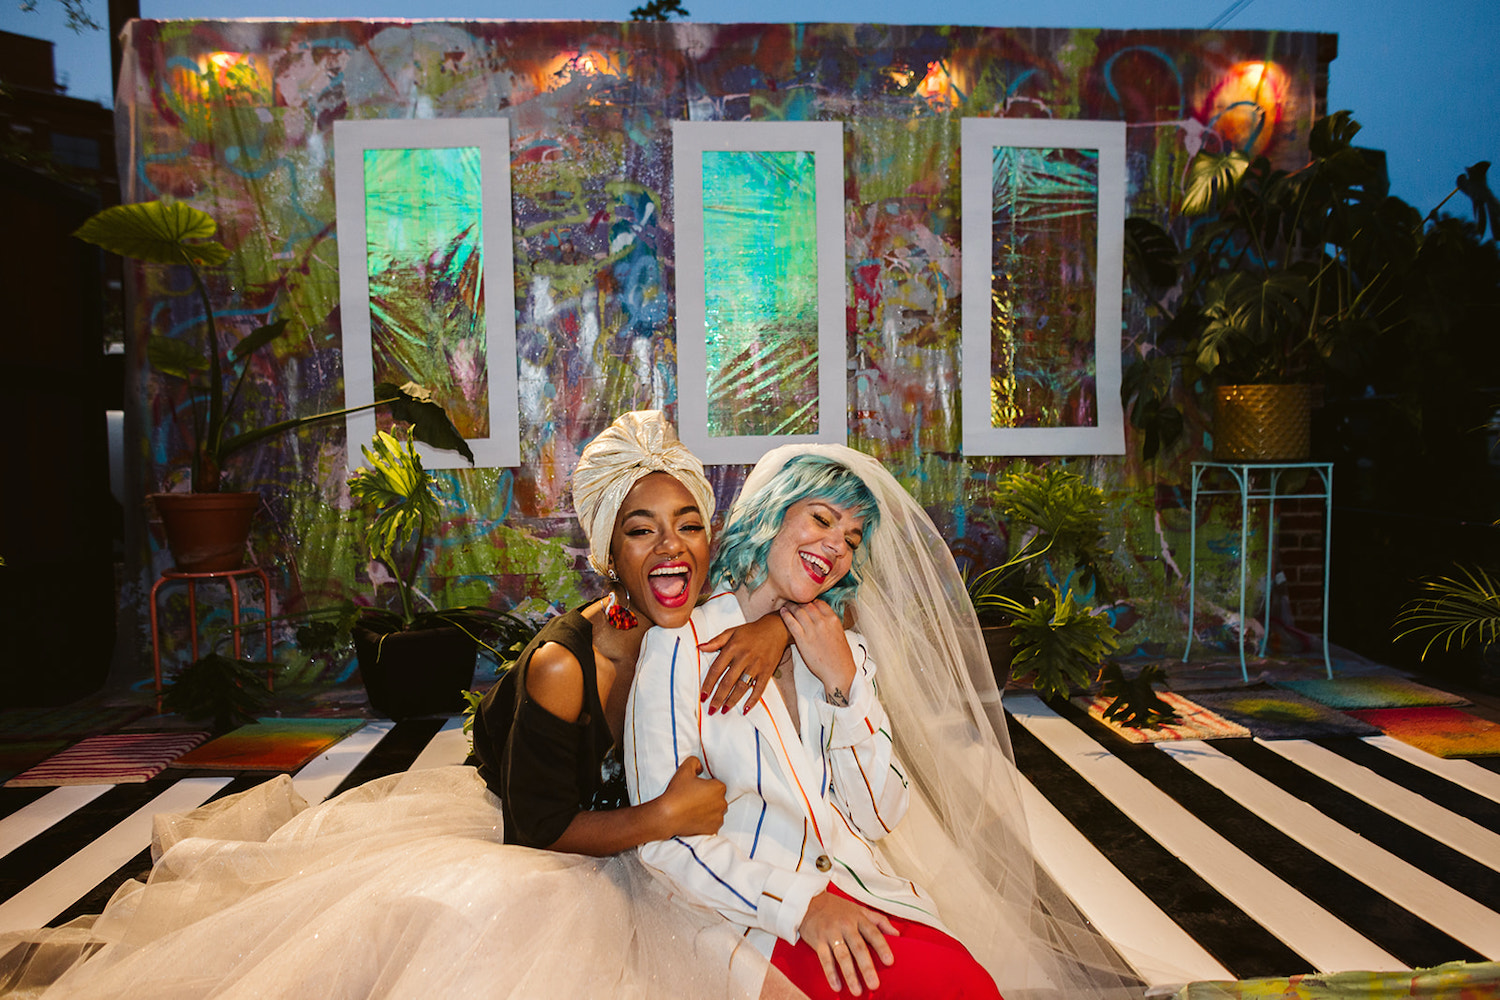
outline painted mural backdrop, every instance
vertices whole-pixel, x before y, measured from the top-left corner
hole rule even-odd
[[[675,405],[671,124],[675,120],[821,120],[844,124],[849,444],[883,458],[942,525],[962,561],[994,558],[1007,544],[988,502],[989,484],[1006,460],[966,460],[959,450],[960,122],[964,116],[1043,116],[1127,122],[1130,212],[1166,219],[1180,197],[1187,161],[1197,149],[1250,148],[1289,168],[1300,162],[1319,98],[1319,35],[1281,33],[1053,30],[865,25],[726,25],[547,22],[135,22],[131,25],[118,107],[126,198],[182,198],[216,215],[234,259],[213,278],[224,336],[237,339],[271,317],[290,319],[292,333],[254,368],[246,391],[257,418],[337,407],[343,398],[331,125],[341,119],[497,117],[510,119],[522,463],[517,468],[444,471],[449,506],[419,586],[436,602],[567,606],[595,592],[568,493],[577,452],[622,409]],[[462,157],[373,160],[366,177],[434,178],[430,205],[371,207],[372,291],[380,286],[377,363],[437,385],[469,422],[483,421],[486,406],[463,388],[481,384],[477,220],[463,212],[468,167]],[[338,596],[374,601],[382,573],[366,563],[358,518],[349,501],[343,432],[325,430],[252,448],[228,469],[232,487],[262,490],[267,505],[252,541],[257,560],[273,571],[276,606],[292,610]],[[1187,462],[1202,455],[1203,416],[1189,409],[1189,443],[1149,468],[1130,455],[1070,462],[1111,494],[1113,555],[1103,595],[1133,644],[1176,646],[1184,636]],[[194,301],[180,274],[132,271],[133,486],[143,493],[181,485],[186,464],[174,386],[144,368],[144,334],[192,324]],[[1061,285],[1037,276],[1059,300],[1014,374],[1039,389],[1031,412],[1066,422],[1088,408],[1087,373],[1070,367],[1074,331],[1087,325]],[[787,340],[747,337],[721,349],[739,394],[767,393],[783,375],[804,386]],[[1200,525],[1200,631],[1227,620],[1202,595],[1228,594],[1239,531]],[[154,524],[136,527],[135,612],[144,621],[146,587],[167,560]],[[1067,214],[1080,198],[1082,161],[1038,164]],[[1153,318],[1126,287],[1124,351],[1151,335]],[[797,393],[785,392],[756,417],[774,426],[805,419]],[[721,505],[731,501],[746,470],[721,466],[712,472]],[[345,668],[299,657],[285,648],[296,678]],[[1045,265],[1055,276],[1088,265],[1063,253]],[[802,273],[793,238],[775,266]],[[1246,86],[1267,75],[1275,88]]]

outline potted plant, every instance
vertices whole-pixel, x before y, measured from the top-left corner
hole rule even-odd
[[[107,208],[87,219],[74,235],[127,259],[187,268],[203,314],[196,335],[182,338],[153,333],[146,344],[149,363],[162,374],[186,381],[191,411],[191,493],[155,494],[152,499],[163,520],[177,568],[191,573],[239,568],[252,517],[260,502],[258,493],[223,492],[225,463],[234,454],[267,437],[377,406],[389,406],[395,417],[408,423],[415,438],[438,448],[457,450],[472,462],[472,452],[441,406],[419,385],[378,384],[374,403],[277,421],[261,427],[246,427],[237,416],[252,356],[284,335],[288,322],[282,319],[259,327],[229,345],[219,331],[204,272],[229,260],[229,250],[213,238],[218,226],[210,215],[182,202],[156,201]]]
[[[1071,687],[1089,685],[1102,659],[1119,648],[1119,633],[1087,596],[1098,586],[1098,564],[1107,558],[1102,523],[1105,500],[1102,490],[1058,465],[1037,470],[1017,469],[1003,476],[993,492],[994,507],[1006,518],[1013,550],[1005,561],[969,578],[968,591],[983,628],[997,680],[1030,678],[1032,687],[1045,698],[1066,697]]]
[[[1126,260],[1131,282],[1165,321],[1154,341],[1143,344],[1122,379],[1122,393],[1147,461],[1181,434],[1184,415],[1171,401],[1175,384],[1213,390],[1215,455],[1228,459],[1294,460],[1307,457],[1311,386],[1328,378],[1356,374],[1384,338],[1404,322],[1403,283],[1420,244],[1422,221],[1413,208],[1387,194],[1374,161],[1351,143],[1360,128],[1346,110],[1317,120],[1309,137],[1310,161],[1290,174],[1240,152],[1198,153],[1191,161],[1181,211],[1185,239],[1181,251],[1169,231],[1152,220],[1131,217],[1126,224]],[[1273,422],[1286,406],[1296,408],[1289,424],[1279,429]]]
[[[543,624],[525,616],[481,606],[420,607],[416,579],[425,556],[428,523],[439,517],[438,480],[424,469],[409,430],[398,433],[377,432],[371,446],[362,448],[367,464],[349,475],[350,493],[371,517],[365,531],[368,554],[391,570],[397,593],[397,607],[363,606],[347,601],[276,616],[270,621],[294,624],[296,645],[305,653],[329,652],[352,641],[372,709],[393,719],[461,711],[465,703],[465,690],[472,684],[478,647],[486,648],[504,670]],[[278,664],[224,657],[217,649],[237,626],[223,626],[216,636],[209,654],[182,670],[167,689],[167,698],[183,679],[189,687],[176,703],[202,714],[199,691],[223,696],[254,687],[256,699],[263,698],[265,670]],[[264,628],[265,621],[241,622],[239,629]]]
[[[400,608],[360,608],[351,628],[361,672],[373,708],[392,718],[461,711],[465,703],[464,691],[472,686],[477,647],[482,644],[500,660],[536,627],[516,615],[476,606],[419,609],[415,580],[424,558],[428,524],[439,516],[436,478],[425,470],[409,433],[403,438],[378,430],[370,447],[361,448],[369,465],[355,470],[349,478],[350,493],[374,515],[366,531],[370,557],[386,565],[393,574]],[[484,640],[492,637],[501,649]]]

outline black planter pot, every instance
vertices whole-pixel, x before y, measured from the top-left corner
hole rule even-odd
[[[384,633],[360,622],[353,629],[352,635],[370,705],[377,713],[396,721],[415,716],[458,713],[466,703],[461,692],[472,687],[478,643],[461,629],[451,626]]]

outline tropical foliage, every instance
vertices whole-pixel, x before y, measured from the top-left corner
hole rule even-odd
[[[241,426],[235,418],[250,369],[250,360],[283,336],[289,323],[284,319],[260,326],[227,348],[221,339],[204,271],[229,261],[230,250],[214,239],[218,225],[210,215],[183,202],[154,201],[109,207],[87,219],[74,235],[119,256],[152,264],[186,267],[202,311],[201,331],[194,340],[153,333],[146,342],[148,359],[157,372],[186,381],[192,410],[191,481],[194,492],[218,492],[225,460],[235,453],[264,438],[373,407],[385,405],[396,419],[409,423],[416,438],[438,448],[455,450],[473,462],[473,453],[444,410],[425,389],[413,383],[376,385],[373,403],[278,421],[256,428]]]
[[[980,620],[1013,628],[1011,674],[1018,679],[1034,674],[1031,684],[1044,697],[1066,696],[1071,686],[1087,687],[1101,660],[1119,647],[1119,634],[1104,612],[1086,603],[1079,591],[1097,585],[1097,565],[1111,554],[1103,545],[1104,492],[1060,465],[1037,469],[1016,469],[1006,474],[995,487],[992,500],[1011,531],[1012,552],[1005,561],[967,579],[968,592]]]
[[[1396,617],[1397,639],[1410,636],[1425,641],[1421,655],[1424,660],[1435,647],[1447,651],[1475,646],[1485,648],[1500,640],[1500,585],[1484,570],[1459,567],[1456,575],[1423,580],[1418,584],[1424,595],[1407,603]]]
[[[1153,684],[1167,685],[1167,675],[1159,664],[1147,664],[1134,678],[1126,678],[1119,664],[1110,663],[1102,669],[1099,676],[1101,695],[1115,699],[1103,713],[1104,718],[1123,726],[1158,729],[1162,724],[1178,721],[1178,716],[1170,704],[1158,697],[1153,688]]]
[[[1303,382],[1358,376],[1388,337],[1401,329],[1412,313],[1406,282],[1423,240],[1423,219],[1412,207],[1388,195],[1375,160],[1352,144],[1361,127],[1346,110],[1317,120],[1309,136],[1310,161],[1292,173],[1274,168],[1264,156],[1251,160],[1238,151],[1196,154],[1189,169],[1178,228],[1185,232],[1181,250],[1169,230],[1150,218],[1127,219],[1126,267],[1135,291],[1148,297],[1161,326],[1124,373],[1121,391],[1147,460],[1176,440],[1183,427],[1183,413],[1172,401],[1176,386]]]
[[[163,690],[162,703],[164,708],[189,720],[209,719],[216,732],[223,732],[242,724],[254,723],[269,700],[265,671],[275,665],[248,660],[235,660],[214,651],[178,671]]]
[[[400,605],[400,613],[380,608],[360,608],[358,617],[367,625],[386,632],[453,625],[463,630],[497,657],[534,629],[530,621],[510,613],[479,606],[418,610],[415,580],[425,556],[428,527],[440,516],[437,478],[425,470],[411,433],[404,437],[378,430],[370,447],[361,447],[368,466],[354,470],[349,477],[350,494],[372,514],[367,531],[367,545],[371,558],[386,564],[395,579]],[[487,636],[502,644],[499,648],[486,640]]]

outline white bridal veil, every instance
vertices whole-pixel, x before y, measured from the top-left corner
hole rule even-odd
[[[804,444],[779,447],[762,458],[744,484],[742,496],[751,496],[793,457],[812,454],[845,464],[865,482],[879,503],[881,520],[871,539],[855,603],[855,629],[864,635],[879,669],[878,692],[890,719],[895,748],[911,783],[911,810],[895,831],[880,842],[894,869],[926,888],[938,902],[944,922],[994,976],[1006,1000],[1140,996],[1142,987],[1118,956],[1045,878],[1038,879],[1001,703],[977,620],[951,553],[926,512],[876,459],[839,445]]]

